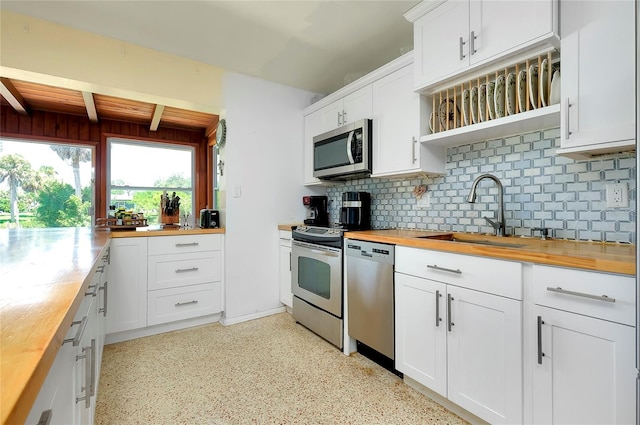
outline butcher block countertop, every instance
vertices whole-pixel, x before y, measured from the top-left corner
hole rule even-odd
[[[95,231],[88,228],[61,228],[57,229],[21,229],[0,231],[0,318],[2,325],[0,333],[0,424],[23,423],[53,362],[82,299],[80,295],[88,289],[91,273],[97,262],[106,252],[110,236],[109,232]]]
[[[114,231],[110,232],[112,238],[144,237],[165,236],[185,235],[206,234],[216,234],[225,233],[225,229],[221,228],[201,229],[202,228],[184,229],[163,229],[152,227],[142,227],[134,231]]]
[[[189,234],[207,234],[224,233],[224,229],[157,230],[123,231],[94,230],[89,228],[49,228],[45,229],[32,229],[0,230],[0,424],[11,424],[24,422],[52,364],[90,283],[90,277],[100,258],[105,254],[110,238],[166,236]]]
[[[517,237],[498,237],[491,235],[413,230],[372,230],[347,232],[343,235],[347,238],[449,252],[461,254],[476,255],[515,261],[584,269],[596,271],[632,275],[636,275],[636,246],[628,244],[589,242]]]

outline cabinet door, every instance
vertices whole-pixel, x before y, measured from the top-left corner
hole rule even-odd
[[[355,92],[345,96],[343,110],[343,124],[345,124],[367,118],[371,118],[372,114],[372,85],[368,85],[363,87]]]
[[[544,323],[540,325],[542,361],[534,364],[533,414],[535,423],[556,424],[635,424],[635,391],[634,328],[598,319],[535,305],[534,312]]]
[[[116,238],[111,241],[111,259],[110,280],[108,290],[108,313],[106,327],[106,334],[146,327],[147,321],[147,237],[134,237],[132,238]]]
[[[331,130],[341,126],[345,124],[343,117],[344,104],[343,99],[340,99],[326,106],[319,110],[321,114],[320,126],[317,134],[314,134],[314,136]]]
[[[447,393],[447,375],[446,320],[446,285],[441,283],[399,273],[395,273],[395,365],[397,369],[413,379],[445,397]]]
[[[279,269],[280,291],[280,301],[288,307],[292,307],[291,277],[291,247],[281,244],[279,247]]]
[[[469,66],[469,1],[456,1],[450,0],[440,5],[414,22],[414,46],[416,71],[415,76],[415,87],[422,87],[432,84]]]
[[[304,147],[303,145],[304,159],[303,167],[304,175],[304,185],[317,185],[322,183],[320,179],[313,177],[314,165],[313,137],[323,132],[322,129],[323,110],[319,110],[304,117]]]
[[[522,396],[523,390],[522,369],[521,302],[511,299],[449,285],[447,288],[450,306],[451,330],[448,334],[448,399],[490,423],[501,424],[522,423]]]
[[[541,38],[546,38],[554,32],[553,17],[554,3],[550,0],[526,0],[514,1],[492,0],[474,0],[469,3],[470,11],[470,38],[472,31],[474,36],[473,45],[475,51],[470,53],[470,63],[474,64],[485,60],[507,51],[521,48],[528,43],[533,42]]]
[[[603,143],[634,145],[636,100],[634,90],[635,48],[634,41],[634,1],[591,1],[585,2],[561,1],[562,55],[562,85],[561,142],[562,148],[572,148]]]
[[[373,174],[394,173],[414,169],[420,164],[419,157],[420,151],[417,141],[420,136],[419,126],[420,94],[413,92],[413,65],[410,65],[373,83],[373,145],[374,153]]]

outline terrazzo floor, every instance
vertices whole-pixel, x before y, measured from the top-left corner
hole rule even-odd
[[[465,421],[403,383],[401,379],[359,354],[345,356],[337,349],[296,323],[288,313],[280,314],[230,326],[215,324],[105,346],[97,402],[95,424],[100,425],[141,424],[451,424],[467,424]]]

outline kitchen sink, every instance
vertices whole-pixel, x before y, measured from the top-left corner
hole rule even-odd
[[[519,248],[525,246],[524,244],[513,243],[509,242],[504,242],[489,240],[480,240],[462,239],[454,237],[445,239],[438,238],[434,238],[430,236],[418,236],[415,238],[422,239],[420,238],[427,239],[436,239],[445,240],[453,242],[476,244],[482,245],[503,247],[512,248]]]

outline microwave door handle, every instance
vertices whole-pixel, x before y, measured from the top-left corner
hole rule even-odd
[[[351,131],[348,136],[347,145],[347,154],[350,164],[354,164],[355,162],[352,153],[352,143],[355,132]]]

